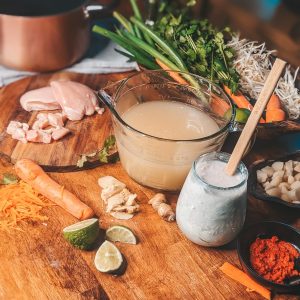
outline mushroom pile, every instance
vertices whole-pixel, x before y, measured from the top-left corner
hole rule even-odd
[[[274,197],[277,197],[285,201],[293,203],[300,203],[300,162],[298,161],[290,160],[286,162],[276,161],[271,166],[267,166],[257,171],[257,179],[264,189],[267,194]]]
[[[106,212],[112,216],[118,219],[122,220],[126,220],[131,219],[134,215],[136,213],[140,210],[139,205],[136,201],[137,195],[132,193],[127,189],[125,184],[112,176],[99,177],[98,182],[99,186],[102,188],[101,195],[102,199],[106,205]]]

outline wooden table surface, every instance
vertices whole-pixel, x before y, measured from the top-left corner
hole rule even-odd
[[[225,276],[219,271],[219,267],[226,261],[240,267],[234,243],[220,248],[206,248],[198,246],[187,240],[178,229],[176,223],[168,223],[162,220],[146,202],[154,193],[151,189],[145,188],[131,180],[122,168],[120,163],[102,166],[92,170],[69,173],[51,173],[51,177],[79,196],[82,200],[93,208],[100,220],[100,226],[104,229],[114,224],[124,224],[132,229],[141,241],[138,245],[117,244],[119,248],[126,258],[128,265],[124,275],[116,277],[98,272],[94,266],[93,260],[96,251],[81,251],[70,246],[62,237],[62,228],[76,222],[76,219],[57,206],[45,209],[45,213],[49,216],[49,221],[42,224],[24,224],[24,232],[0,233],[0,299],[10,300],[19,299],[123,299],[262,299],[256,293],[246,291],[245,287]],[[137,194],[142,210],[134,218],[128,221],[119,222],[105,213],[99,194],[100,190],[96,180],[103,175],[111,175],[127,183],[129,189]],[[246,224],[261,220],[281,220],[300,228],[299,212],[272,204],[249,198]],[[281,154],[292,150],[292,143],[299,135],[295,135],[283,141],[258,142],[245,160],[248,165],[255,160]],[[12,170],[12,165],[3,158],[0,158],[0,173]],[[300,299],[296,296],[275,296],[275,299]],[[177,195],[169,195],[172,205],[175,209]],[[98,75],[107,80],[113,75]],[[127,74],[114,75],[114,80]]]

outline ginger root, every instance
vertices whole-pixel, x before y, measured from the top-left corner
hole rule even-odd
[[[148,203],[151,204],[155,211],[157,211],[158,215],[161,217],[166,221],[171,222],[175,221],[175,214],[170,205],[166,203],[167,201],[164,194],[159,193],[154,196],[154,197],[150,199]]]

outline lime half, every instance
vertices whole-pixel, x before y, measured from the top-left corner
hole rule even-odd
[[[108,241],[104,241],[96,253],[94,262],[97,269],[101,272],[105,272],[105,273],[117,271],[121,266],[123,261],[123,258],[121,253],[117,247],[115,245]]]
[[[111,227],[106,230],[106,239],[113,242],[121,242],[131,244],[137,244],[137,240],[135,236],[132,231],[128,228],[124,226],[118,225],[116,225]]]
[[[99,228],[98,219],[94,218],[90,219],[88,219],[74,224],[67,227],[63,229],[63,234],[64,238],[74,246],[80,249],[84,249],[86,250],[91,249],[94,243],[97,239],[99,235]]]

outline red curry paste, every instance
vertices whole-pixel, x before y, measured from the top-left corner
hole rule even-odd
[[[253,268],[256,272],[266,279],[273,282],[278,283],[283,283],[284,279],[294,276],[300,275],[300,273],[295,268],[295,259],[300,257],[300,254],[295,247],[291,244],[287,242],[279,240],[278,236],[274,236],[269,239],[262,239],[258,238],[251,244],[250,249],[250,261]]]

